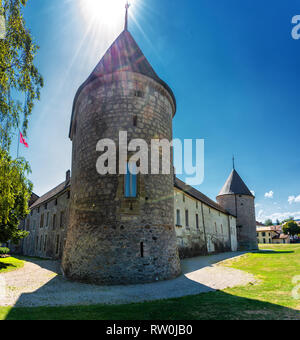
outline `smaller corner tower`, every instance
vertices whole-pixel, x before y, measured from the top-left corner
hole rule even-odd
[[[256,233],[256,227],[255,204],[254,202],[255,198],[235,169],[233,165],[233,169],[225,184],[217,197],[217,202],[225,209],[233,215],[237,217],[237,225],[238,247],[239,250],[257,250],[258,248]]]

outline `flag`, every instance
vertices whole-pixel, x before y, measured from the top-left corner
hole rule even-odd
[[[28,143],[26,141],[21,132],[20,133],[20,143],[23,144],[27,149],[29,147]]]

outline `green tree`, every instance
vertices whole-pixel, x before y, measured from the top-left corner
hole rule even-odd
[[[290,221],[285,224],[284,223],[283,230],[284,234],[294,236],[300,234],[300,228],[296,222],[294,221]]]
[[[26,177],[30,171],[29,165],[25,160],[21,159],[14,160],[9,156],[8,152],[0,149],[0,226],[0,243],[5,243],[9,241],[16,243],[21,239],[27,236],[28,233],[19,229],[20,221],[24,219],[29,213],[28,204],[31,194],[32,188],[32,184]]]
[[[280,225],[281,224],[279,220],[277,218],[276,223],[276,225]]]
[[[294,221],[294,217],[290,216],[292,217],[286,218],[288,219],[283,220],[282,224],[284,224],[291,221]]]
[[[265,221],[265,225],[268,226],[273,226],[273,223],[271,219],[269,219]]]
[[[34,42],[30,32],[26,27],[22,12],[23,8],[26,6],[27,0],[0,0],[0,15],[4,16],[6,25],[6,35],[5,39],[0,39],[0,146],[2,149],[9,150],[12,138],[16,129],[21,129],[25,137],[28,126],[28,119],[32,112],[35,101],[40,99],[40,90],[43,86],[43,79],[34,64],[34,58],[38,50],[38,46]]]

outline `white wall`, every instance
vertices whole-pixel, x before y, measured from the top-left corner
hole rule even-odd
[[[177,241],[180,253],[183,257],[199,255],[205,253],[206,249],[211,253],[229,250],[236,251],[237,247],[236,230],[236,218],[216,210],[188,195],[176,188],[174,190],[174,197],[175,207],[174,212],[175,224],[175,228],[177,236]],[[189,216],[189,224],[187,227],[186,223],[185,212],[187,209]],[[177,210],[180,210],[180,225],[177,225]],[[199,228],[196,225],[196,214],[198,214]]]

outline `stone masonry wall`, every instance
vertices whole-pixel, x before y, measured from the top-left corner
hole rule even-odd
[[[179,190],[175,189],[174,193],[175,201],[175,207],[174,211],[177,239],[177,243],[181,257],[191,257],[199,255],[204,255],[208,253],[231,251],[237,250],[236,219],[232,216],[230,216],[214,209]],[[178,217],[178,210],[180,213],[180,221],[177,221]],[[186,220],[186,214],[188,214],[188,224]]]
[[[27,256],[46,258],[60,259],[62,255],[66,237],[66,233],[69,222],[69,194],[68,196],[69,187],[63,192],[57,197],[51,200],[45,204],[43,204],[33,209],[31,213],[26,219],[24,225],[25,230],[29,231],[30,235],[21,242],[22,253]],[[45,216],[41,225],[41,216]]]
[[[225,195],[217,197],[218,203],[227,210],[234,215],[237,215],[237,230],[238,248],[241,250],[252,250],[258,249],[256,233],[256,223],[255,210],[254,197],[243,195]]]
[[[77,102],[72,132],[73,148],[72,165],[70,221],[67,237],[67,241],[62,263],[65,275],[70,279],[101,284],[111,284],[140,283],[173,278],[181,273],[174,226],[173,172],[169,175],[139,175],[138,186],[138,198],[124,199],[124,175],[99,175],[96,170],[96,163],[100,153],[96,151],[96,144],[100,139],[110,138],[118,144],[120,131],[128,131],[128,141],[134,138],[141,138],[150,145],[150,140],[154,138],[172,140],[172,118],[174,111],[173,101],[168,93],[162,86],[151,79],[141,75],[128,72],[124,72],[104,77],[88,85],[81,93]]]

